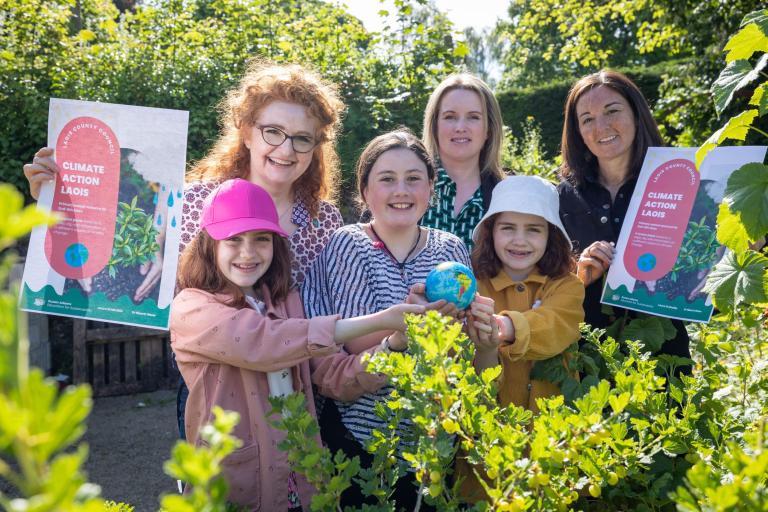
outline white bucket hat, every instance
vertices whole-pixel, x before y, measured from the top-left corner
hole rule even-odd
[[[548,181],[536,176],[511,176],[502,180],[494,187],[489,208],[487,212],[473,230],[472,238],[476,243],[479,232],[482,223],[495,214],[505,212],[513,212],[536,215],[541,217],[558,228],[563,234],[572,248],[570,238],[562,224],[559,215],[559,197],[556,187]]]

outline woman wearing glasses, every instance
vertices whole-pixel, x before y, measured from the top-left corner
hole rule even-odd
[[[209,154],[194,166],[188,177],[193,181],[187,188],[184,207],[185,219],[180,242],[185,245],[197,234],[203,199],[224,179],[237,178],[246,179],[268,191],[275,203],[281,228],[288,234],[292,252],[292,277],[295,285],[300,285],[309,266],[325,245],[332,233],[343,224],[340,212],[331,202],[336,194],[339,180],[338,159],[334,144],[343,106],[335,87],[298,65],[266,65],[258,63],[249,68],[238,87],[230,91],[221,103],[223,132]]]

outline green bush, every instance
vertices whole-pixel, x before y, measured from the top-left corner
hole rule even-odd
[[[381,132],[402,123],[418,131],[427,96],[438,80],[454,69],[464,53],[464,44],[453,41],[450,22],[422,0],[397,2],[397,24],[379,34],[367,33],[360,22],[341,8],[320,0],[245,0],[241,2],[192,0],[163,0],[149,2],[121,15],[109,0],[4,0],[0,41],[0,114],[4,121],[0,129],[0,179],[27,190],[20,168],[46,141],[48,98],[55,97],[189,110],[188,161],[203,157],[218,134],[216,105],[240,77],[249,59],[256,57],[308,64],[339,86],[348,108],[339,148],[345,179],[350,180],[355,161],[364,144]]]

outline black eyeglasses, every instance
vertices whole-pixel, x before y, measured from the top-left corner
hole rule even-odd
[[[306,135],[289,135],[279,128],[272,126],[256,126],[261,132],[263,140],[268,144],[272,146],[279,146],[283,144],[286,139],[290,139],[294,151],[298,153],[307,153],[313,150],[319,142],[313,137]]]

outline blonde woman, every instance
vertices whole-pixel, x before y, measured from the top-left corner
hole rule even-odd
[[[433,92],[425,110],[423,130],[423,142],[438,166],[435,187],[435,197],[420,224],[453,233],[461,239],[470,251],[473,246],[472,231],[488,209],[492,189],[505,175],[501,165],[503,126],[500,108],[489,86],[476,76],[466,73],[451,75],[441,82]]]

